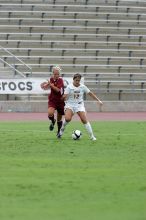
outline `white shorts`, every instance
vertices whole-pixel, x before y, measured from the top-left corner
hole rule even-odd
[[[81,111],[82,112],[86,112],[85,109],[83,102],[82,104],[74,104],[76,105],[72,104],[66,104],[65,107],[65,111],[67,108],[72,110],[73,114],[74,114]]]

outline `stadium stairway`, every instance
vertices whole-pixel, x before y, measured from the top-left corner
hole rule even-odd
[[[52,0],[48,1],[42,0],[15,0],[11,5],[8,0],[0,1],[0,44],[22,60],[32,68],[32,76],[45,78],[50,76],[53,64],[60,64],[63,70],[62,72],[64,77],[73,76],[74,73],[79,72],[84,76],[85,82],[89,88],[99,95],[102,100],[120,100],[124,101],[131,100],[146,100],[146,90],[145,86],[146,82],[146,31],[145,27],[146,23],[146,1],[104,0],[78,0],[80,1],[72,0],[67,1]],[[22,65],[16,63],[17,70],[25,72]],[[4,59],[11,63],[11,57],[2,55]],[[23,97],[16,97],[19,99]]]

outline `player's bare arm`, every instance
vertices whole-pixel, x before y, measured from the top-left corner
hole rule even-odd
[[[50,88],[57,92],[60,92],[60,88],[59,88],[52,83],[49,82],[49,84]]]
[[[61,99],[65,101],[67,100],[68,96],[68,94],[64,94]]]
[[[55,86],[54,85],[52,82],[51,84],[49,80],[47,80],[47,82],[40,83],[42,84],[40,85],[42,89],[46,90],[50,88],[52,88],[54,91],[59,92],[60,90],[61,89]]]
[[[103,105],[103,103],[93,92],[89,92],[88,94],[101,105]]]

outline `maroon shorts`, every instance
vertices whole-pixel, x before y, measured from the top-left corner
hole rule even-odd
[[[56,111],[57,109],[57,111],[60,115],[64,115],[64,106],[65,106],[64,102],[56,102],[58,103],[50,101],[48,103],[48,108],[51,107],[53,107]]]

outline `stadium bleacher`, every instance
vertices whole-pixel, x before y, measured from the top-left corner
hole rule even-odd
[[[93,0],[82,0],[78,1],[74,0],[67,1],[49,0],[51,1],[39,0],[35,1],[31,0],[15,0],[13,5],[6,1],[0,1],[0,45],[8,50],[32,68],[32,76],[39,77],[41,76],[46,78],[51,73],[51,69],[54,64],[61,64],[63,71],[63,76],[71,76],[78,71],[84,76],[86,85],[100,96],[104,100],[133,100],[135,99],[142,100],[146,99],[146,43],[146,15],[145,11],[146,7],[146,2],[141,0],[137,1],[129,0],[128,1],[122,0]],[[2,52],[1,57],[10,64],[12,61],[12,57]],[[22,65],[16,62],[15,66],[18,70],[24,72],[28,77],[28,72],[24,70]]]

